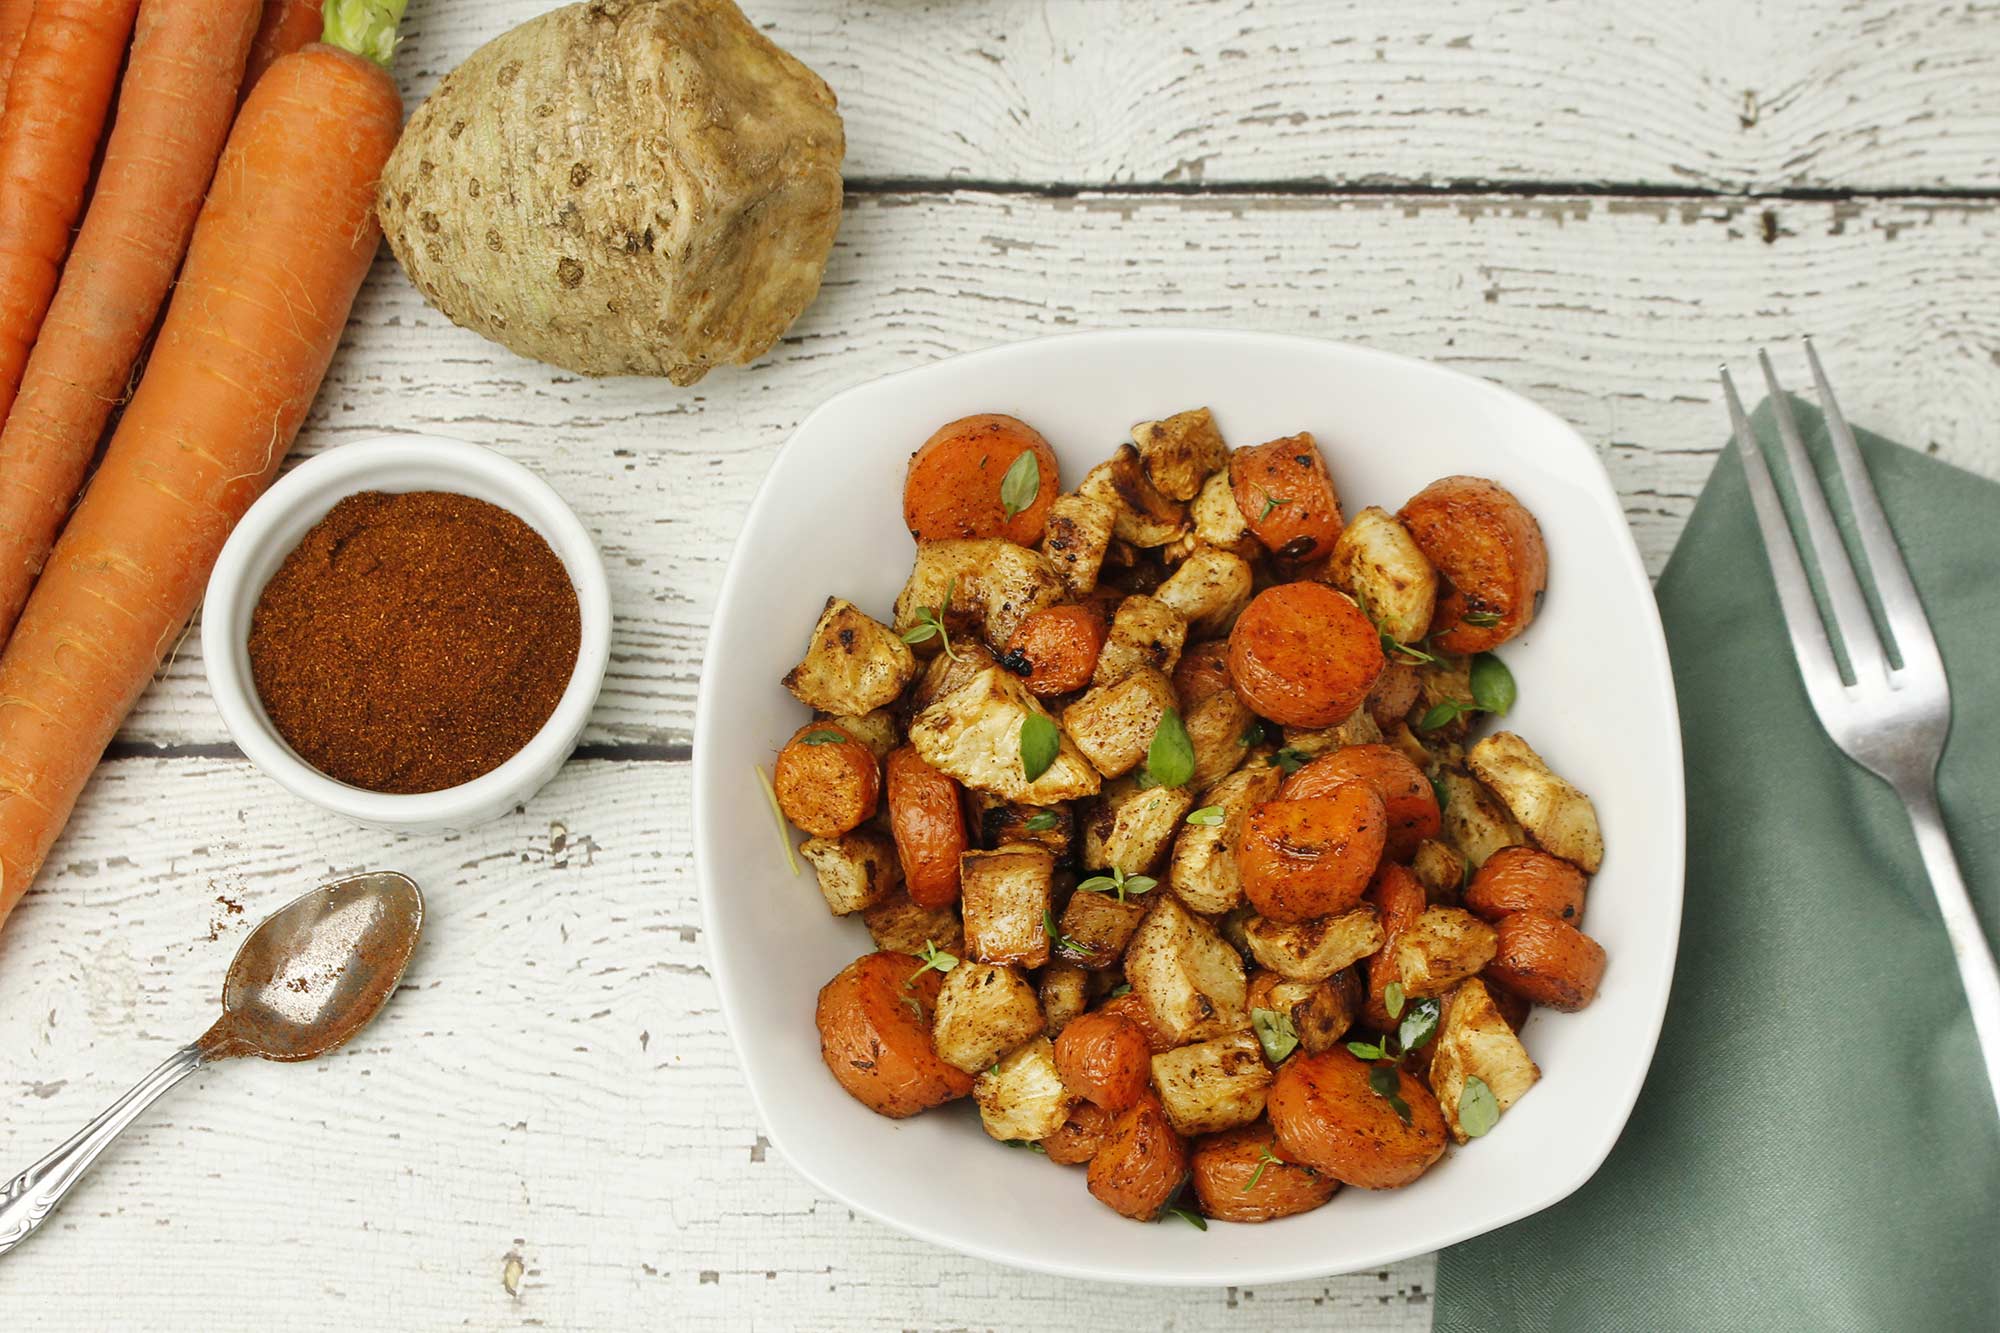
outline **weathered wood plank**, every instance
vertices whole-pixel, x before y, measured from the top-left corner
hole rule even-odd
[[[1712,374],[1718,359],[1807,330],[1816,334],[1853,417],[1987,472],[2000,472],[2000,314],[2000,209],[1959,201],[1745,203],[1577,198],[1203,198],[1100,196],[1072,200],[963,195],[870,197],[851,204],[821,298],[762,365],[718,372],[692,391],[653,380],[584,381],[514,357],[428,309],[389,259],[378,264],[300,448],[307,453],[389,430],[422,430],[487,442],[541,470],[598,533],[610,565],[618,623],[612,672],[589,735],[598,742],[675,744],[687,738],[708,613],[738,524],[769,461],[795,423],[837,389],[946,354],[1038,334],[1135,325],[1208,325],[1317,333],[1437,359],[1534,396],[1600,444],[1651,567],[1663,564],[1725,429]],[[132,719],[128,739],[196,743],[222,740],[191,637]]]
[[[745,0],[752,18],[824,76],[840,96],[848,128],[851,177],[1148,184],[1272,181],[1422,185],[1456,182],[1602,182],[1733,191],[2000,187],[2000,13],[1991,4],[1912,0],[1702,0],[1666,5],[1639,0],[1534,4],[1477,0],[1414,7],[1385,0],[884,0],[831,5],[820,0]],[[480,43],[552,5],[546,0],[491,0],[475,5],[416,0],[400,67],[408,89],[419,95]]]
[[[393,864],[427,887],[429,933],[400,994],[353,1048],[304,1067],[247,1062],[198,1074],[128,1132],[43,1233],[0,1265],[0,1307],[40,1328],[91,1330],[127,1326],[138,1308],[149,1327],[330,1329],[475,1327],[978,1328],[1154,1327],[1220,1318],[1240,1330],[1296,1328],[1302,1318],[1369,1330],[1426,1326],[1430,1261],[1342,1279],[1243,1291],[1157,1293],[1030,1277],[909,1240],[815,1194],[761,1141],[706,971],[687,830],[688,765],[578,762],[523,812],[461,839],[402,839],[272,800],[268,786],[239,760],[128,760],[107,767],[51,866],[0,940],[0,1172],[10,1174],[61,1140],[212,1017],[219,980],[245,931],[276,906],[332,873]]]

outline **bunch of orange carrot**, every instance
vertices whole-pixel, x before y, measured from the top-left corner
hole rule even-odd
[[[271,478],[316,395],[378,241],[372,209],[377,180],[401,128],[401,96],[384,69],[350,50],[320,42],[323,4],[329,30],[392,35],[404,0],[0,0],[0,921],[34,878],[101,753],[197,606],[208,573],[231,527]],[[123,412],[92,474],[107,423],[122,404]]]

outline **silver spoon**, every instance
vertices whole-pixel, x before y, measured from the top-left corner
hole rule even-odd
[[[310,1059],[339,1047],[366,1025],[394,992],[421,934],[424,906],[417,884],[397,872],[375,872],[335,881],[293,901],[268,918],[244,940],[233,960],[223,986],[221,1017],[195,1042],[182,1048],[76,1135],[0,1189],[0,1256],[34,1232],[110,1143],[153,1101],[195,1070],[220,1059],[253,1055],[284,1063]]]

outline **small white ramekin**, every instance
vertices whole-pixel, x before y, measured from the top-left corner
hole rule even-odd
[[[465,830],[501,815],[539,790],[565,762],[580,738],[608,665],[611,615],[604,564],[589,533],[560,496],[527,469],[489,449],[463,442],[415,434],[401,434],[344,444],[305,461],[277,482],[250,507],[225,544],[207,585],[202,630],[204,663],[213,698],[231,737],[249,759],[291,793],[360,823],[402,832],[433,833]],[[281,737],[262,705],[251,676],[248,641],[253,610],[267,582],[310,529],[345,496],[364,491],[408,492],[424,490],[453,492],[484,500],[515,513],[550,543],[576,589],[581,619],[578,661],[553,714],[525,747],[494,770],[457,787],[417,794],[378,793],[339,782],[304,762]]]

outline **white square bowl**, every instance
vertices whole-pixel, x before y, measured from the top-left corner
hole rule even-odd
[[[695,736],[694,847],[708,946],[726,1020],[771,1142],[811,1182],[855,1209],[918,1237],[999,1262],[1075,1278],[1155,1284],[1227,1285],[1302,1279],[1373,1267],[1479,1235],[1556,1203],[1588,1180],[1617,1140],[1649,1066],[1667,1001],[1683,900],[1684,814],[1680,736],[1669,661],[1649,583],[1607,474],[1585,441],[1551,413],[1499,387],[1434,365],[1330,341],[1245,333],[1151,330],[1073,335],[992,348],[890,376],[841,393],[809,416],[779,455],[746,518],[720,594],[701,681]],[[1432,479],[1460,472],[1490,477],[1513,490],[1540,520],[1549,550],[1549,590],[1533,627],[1502,649],[1521,696],[1505,722],[1596,800],[1608,851],[1590,890],[1587,927],[1610,956],[1599,997],[1581,1014],[1535,1013],[1523,1036],[1544,1077],[1487,1138],[1457,1150],[1410,1188],[1379,1193],[1347,1188],[1316,1212],[1263,1225],[1134,1224],[1089,1196],[1082,1172],[990,1141],[965,1101],[901,1122],[878,1117],[848,1097],[821,1065],[813,1014],[818,988],[872,944],[860,921],[829,918],[807,868],[789,875],[756,772],[807,716],[778,681],[797,660],[826,596],[837,593],[885,620],[914,556],[899,504],[908,456],[941,423],[979,411],[1018,415],[1050,440],[1068,487],[1126,438],[1130,425],[1204,403],[1238,447],[1307,429],[1317,437],[1349,513],[1371,502],[1393,510]]]

